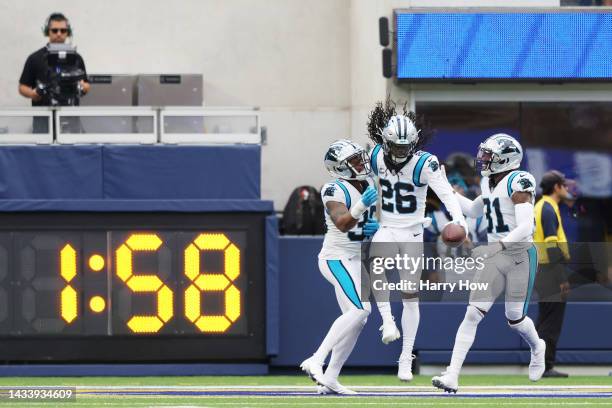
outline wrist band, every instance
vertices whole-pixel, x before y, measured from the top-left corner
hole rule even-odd
[[[355,206],[350,209],[350,213],[353,218],[356,219],[360,219],[362,214],[367,210],[367,208],[361,199]]]

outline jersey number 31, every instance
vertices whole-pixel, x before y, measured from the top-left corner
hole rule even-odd
[[[509,227],[504,222],[500,207],[499,198],[495,198],[491,204],[490,200],[487,198],[483,198],[483,201],[486,207],[486,216],[488,224],[487,232],[492,234],[494,224],[492,218],[492,207],[495,211],[495,213],[497,224],[495,227],[495,233],[509,232]]]

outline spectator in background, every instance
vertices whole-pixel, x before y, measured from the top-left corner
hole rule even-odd
[[[462,178],[465,186],[465,190],[462,194],[471,199],[473,199],[480,195],[480,180],[481,178],[480,173],[475,170],[474,163],[474,158],[467,153],[453,153],[449,155],[445,162],[446,171],[448,175],[455,173]]]
[[[546,343],[545,368],[544,377],[568,377],[568,374],[555,370],[556,348],[560,335],[564,317],[567,296],[570,289],[566,264],[570,258],[570,254],[559,208],[559,203],[572,198],[568,191],[567,181],[564,175],[558,171],[553,170],[544,174],[541,181],[542,197],[534,206],[536,226],[534,237],[538,252],[539,269],[535,282],[535,288],[539,297],[539,309],[536,327],[538,334]]]

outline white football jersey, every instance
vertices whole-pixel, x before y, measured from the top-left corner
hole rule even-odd
[[[379,177],[382,199],[380,221],[381,226],[404,228],[420,224],[424,221],[427,190],[429,185],[449,210],[454,219],[463,218],[459,205],[453,194],[451,186],[442,177],[438,160],[436,156],[423,151],[419,151],[413,154],[406,164],[396,173],[387,167],[381,145],[376,145],[371,153],[371,162],[373,173]]]
[[[528,192],[532,194],[531,202],[534,203],[535,199],[535,179],[531,174],[525,171],[515,170],[507,174],[491,191],[489,185],[489,177],[482,177],[481,183],[482,198],[484,203],[484,218],[487,225],[487,234],[489,243],[498,242],[517,226],[517,221],[515,215],[515,206],[512,201],[511,197],[514,192]],[[528,235],[519,242],[533,242],[532,234]]]
[[[350,258],[354,256],[360,256],[361,247],[361,243],[364,239],[362,228],[369,218],[373,217],[375,212],[376,207],[372,205],[369,210],[364,212],[360,220],[352,229],[347,232],[341,232],[336,226],[327,210],[326,204],[330,201],[334,201],[342,203],[350,210],[352,206],[361,200],[361,193],[348,181],[338,179],[327,183],[321,188],[321,195],[325,210],[325,218],[327,229],[322,248],[319,254],[319,259],[341,259]],[[372,183],[368,179],[368,185]]]

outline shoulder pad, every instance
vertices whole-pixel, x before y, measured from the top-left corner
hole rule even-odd
[[[375,175],[378,175],[379,171],[378,166],[378,158],[379,154],[382,149],[382,145],[378,144],[372,149],[372,150],[370,154],[370,162],[372,170]]]
[[[426,160],[426,164],[425,164],[427,167],[431,172],[435,172],[439,170],[440,166],[438,159],[435,155],[430,155]]]
[[[421,183],[421,174],[424,168],[426,172],[431,172],[439,170],[439,164],[436,156],[426,152],[419,151],[413,156],[417,161],[414,168],[413,175],[413,184],[418,187],[422,187],[426,185]]]
[[[534,193],[536,185],[535,179],[530,173],[523,171],[516,171],[511,173],[508,179],[507,185],[508,189],[508,195],[511,197],[514,192],[525,192]]]

